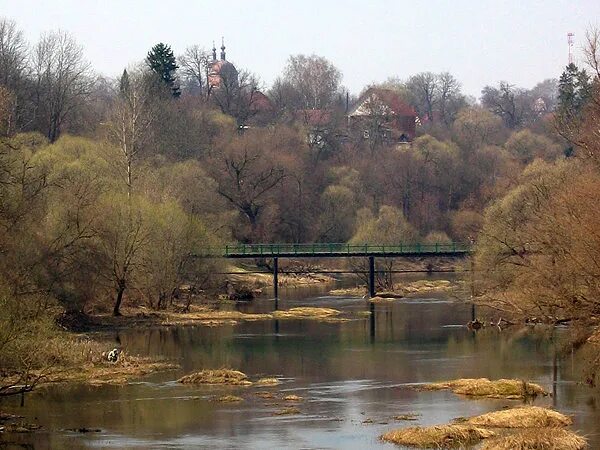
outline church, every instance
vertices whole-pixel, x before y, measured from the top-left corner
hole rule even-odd
[[[208,74],[208,85],[211,90],[226,86],[229,88],[239,87],[239,75],[237,70],[232,63],[226,60],[226,49],[223,38],[221,48],[220,59],[217,59],[217,50],[213,41],[212,58],[208,65],[209,69]]]

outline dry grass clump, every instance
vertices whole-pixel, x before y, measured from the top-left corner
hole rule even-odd
[[[251,385],[252,383],[244,373],[236,370],[228,369],[211,369],[207,370],[203,370],[183,377],[177,381],[184,384],[216,384],[239,385]]]
[[[269,314],[248,314],[233,310],[214,310],[207,307],[194,307],[190,312],[180,313],[165,311],[156,313],[162,320],[162,324],[180,324],[184,325],[189,323],[198,322],[209,325],[211,324],[216,325],[220,322],[222,324],[231,324],[235,321],[240,320],[250,321],[263,320],[267,320],[273,317]]]
[[[42,428],[41,426],[36,424],[32,424],[21,421],[17,423],[9,423],[0,426],[0,433],[6,432],[9,433],[28,433]]]
[[[398,298],[386,297],[377,296],[375,297],[370,298],[367,300],[371,303],[377,304],[384,303],[390,303],[396,301],[394,300],[398,300]]]
[[[277,385],[281,383],[277,378],[272,377],[268,377],[266,378],[261,378],[255,382],[255,384],[260,385],[266,386],[271,385]]]
[[[198,322],[201,325],[208,327],[214,327],[230,325],[232,326],[238,324],[238,321],[234,320],[228,320],[202,320]]]
[[[300,410],[298,408],[294,407],[287,407],[289,408],[284,408],[280,410],[273,413],[273,415],[293,415],[300,414]]]
[[[436,291],[445,291],[451,289],[454,285],[448,280],[420,280],[405,284],[394,285],[394,290],[401,292],[405,294],[420,293]]]
[[[403,297],[410,294],[415,294],[439,291],[447,291],[457,286],[448,280],[419,280],[412,282],[395,284],[392,290],[378,293],[375,302],[392,301]],[[368,291],[365,285],[358,287],[330,290],[328,294],[336,296],[342,296],[363,297]]]
[[[585,438],[565,429],[554,428],[524,430],[517,433],[501,437],[491,439],[484,444],[481,450],[581,450],[586,448],[587,444]]]
[[[72,357],[79,360],[67,366],[58,367],[42,378],[43,383],[54,383],[71,382],[97,385],[110,384],[125,384],[134,379],[159,371],[178,369],[178,365],[168,362],[146,357],[130,355],[125,351],[120,352],[117,362],[108,362],[100,350],[107,348],[100,343],[83,341],[76,349],[71,349]],[[74,354],[80,352],[79,356]]]
[[[420,415],[421,414],[408,413],[406,414],[402,414],[394,416],[393,417],[394,420],[401,421],[416,421]]]
[[[595,331],[587,340],[588,343],[596,344],[600,344],[600,329],[599,329]]]
[[[365,296],[368,292],[366,286],[360,286],[358,287],[348,288],[334,289],[329,291],[329,294],[335,296],[346,296],[361,297]]]
[[[424,390],[439,390],[450,389],[455,393],[469,396],[493,398],[520,399],[541,395],[545,396],[550,394],[539,385],[521,380],[502,379],[491,381],[486,378],[481,378],[477,379],[460,379],[436,383],[426,384],[420,388]]]
[[[380,436],[381,440],[399,445],[410,446],[422,448],[447,448],[458,447],[475,444],[484,439],[492,437],[496,435],[493,431],[471,425],[439,425],[441,426],[421,427],[412,427],[390,431]]]
[[[571,418],[554,410],[546,408],[534,406],[525,406],[492,412],[469,418],[465,422],[477,426],[504,428],[527,428],[558,427],[567,426],[572,424]]]
[[[275,398],[275,395],[273,393],[264,391],[259,391],[261,392],[256,392],[255,395],[261,398],[266,399],[271,399]]]
[[[243,398],[233,395],[224,395],[217,398],[217,401],[222,402],[238,402],[243,401]]]
[[[283,397],[283,400],[286,401],[294,402],[298,402],[303,400],[303,397],[302,397],[295,395],[288,395]]]
[[[273,312],[273,316],[277,319],[328,319],[336,316],[340,314],[339,310],[329,308],[311,307],[296,307],[283,311],[277,311]]]

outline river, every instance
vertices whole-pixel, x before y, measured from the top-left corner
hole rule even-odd
[[[536,399],[535,404],[553,407],[574,417],[574,429],[589,437],[591,448],[600,448],[600,399],[594,391],[577,383],[581,375],[579,357],[570,355],[555,359],[555,344],[568,330],[555,330],[553,340],[548,332],[524,331],[514,332],[485,329],[474,333],[463,326],[471,317],[470,306],[450,301],[443,293],[416,299],[375,305],[374,317],[335,323],[296,320],[247,322],[232,326],[126,330],[114,335],[129,353],[165,357],[181,365],[183,370],[156,374],[127,386],[57,386],[30,393],[22,409],[14,398],[3,409],[33,418],[44,428],[35,433],[10,437],[15,444],[0,448],[67,449],[225,448],[232,449],[381,449],[398,447],[378,441],[379,434],[397,427],[446,423],[457,417],[468,416],[519,404],[508,400],[469,400],[446,391],[420,392],[412,388],[417,383],[469,377],[518,378],[534,381],[555,392],[553,397]],[[234,367],[253,377],[277,375],[284,382],[276,387],[229,387],[180,385],[174,381],[183,374],[205,368]],[[323,288],[282,290],[278,308],[309,305],[356,311],[370,310],[363,299],[327,297]],[[258,391],[299,395],[305,400],[295,405],[287,405],[257,396]],[[260,299],[241,308],[245,311],[265,312],[275,308],[274,300]],[[218,403],[213,397],[225,394],[241,395],[246,400],[238,403]],[[400,423],[392,418],[403,413],[418,414],[417,421]],[[297,406],[301,414],[274,416],[284,406]],[[96,429],[100,432],[80,433],[66,430],[84,427]]]

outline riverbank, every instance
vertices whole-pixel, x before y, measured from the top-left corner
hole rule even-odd
[[[229,303],[222,305],[217,303],[213,305],[190,305],[188,311],[167,310],[157,311],[142,307],[131,307],[122,309],[122,315],[117,317],[107,314],[98,314],[89,316],[88,326],[90,331],[103,331],[125,329],[133,327],[138,328],[170,327],[179,326],[220,326],[235,325],[242,322],[295,319],[323,321],[344,321],[365,318],[364,312],[344,312],[331,308],[307,307],[297,307],[265,313],[246,313],[232,309],[233,304]]]
[[[102,385],[106,384],[121,385],[156,372],[179,369],[179,365],[162,358],[154,358],[130,354],[123,350],[116,351],[113,361],[109,360],[109,354],[114,348],[114,343],[87,335],[77,335],[64,331],[61,336],[55,338],[59,347],[63,349],[60,358],[48,362],[43,368],[33,369],[27,372],[4,370],[0,376],[0,384],[4,389],[5,395],[11,392],[18,393],[24,387],[29,385],[30,389],[25,390],[26,392],[46,386],[59,383],[73,383],[93,385]]]

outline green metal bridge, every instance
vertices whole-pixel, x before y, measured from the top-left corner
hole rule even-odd
[[[468,256],[472,251],[472,244],[451,242],[447,243],[423,244],[418,243],[389,245],[330,243],[298,244],[239,244],[216,248],[206,248],[192,256],[200,258],[231,258],[235,259],[250,258],[273,258],[273,282],[275,298],[278,298],[278,258],[298,258],[302,257],[319,258],[367,257],[369,262],[369,297],[375,296],[375,257],[393,258],[398,257],[459,257]]]
[[[421,244],[419,243],[413,244],[380,245],[366,244],[325,243],[305,244],[244,244],[226,245],[225,247],[204,249],[195,256],[201,257],[244,258],[256,258],[265,257],[269,258],[284,257],[312,257],[316,258],[337,257],[416,257],[447,256],[452,257],[468,255],[472,250],[472,244],[452,243]]]

